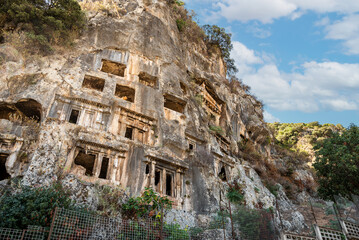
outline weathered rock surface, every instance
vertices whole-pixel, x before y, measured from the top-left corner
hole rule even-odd
[[[57,179],[72,190],[76,201],[96,206],[94,184],[120,185],[129,189],[130,195],[138,195],[148,186],[172,199],[178,212],[168,215],[169,221],[177,220],[182,227],[194,225],[194,216],[214,213],[219,209],[220,196],[226,188],[226,180],[238,179],[243,186],[247,205],[251,207],[260,206],[264,208],[275,207],[275,198],[264,185],[256,172],[241,156],[240,145],[245,141],[251,141],[268,161],[273,161],[270,144],[266,143],[270,134],[263,120],[261,103],[241,89],[233,89],[226,82],[224,62],[218,54],[208,55],[205,44],[194,44],[183,41],[166,1],[115,1],[117,7],[107,13],[96,11],[89,12],[88,28],[73,50],[68,52],[26,61],[11,46],[1,46],[0,53],[7,60],[0,67],[0,94],[1,168],[7,168],[1,174],[1,181],[9,176],[20,177],[25,185],[48,185]],[[289,221],[285,223],[288,229],[295,230],[301,229],[302,215],[295,211]],[[292,204],[282,191],[280,206],[289,209]],[[223,232],[210,231],[207,239],[217,239]],[[21,120],[16,121],[16,116],[21,116]]]

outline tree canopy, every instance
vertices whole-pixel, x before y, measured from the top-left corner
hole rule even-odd
[[[293,151],[297,151],[301,149],[298,141],[303,137],[307,139],[311,145],[315,145],[317,141],[322,140],[331,136],[333,132],[340,132],[344,130],[343,126],[339,124],[336,125],[332,124],[319,124],[319,122],[301,123],[280,123],[276,122],[274,123],[268,123],[268,124],[272,131],[276,139],[278,144],[283,147]]]
[[[333,200],[335,195],[340,195],[348,199],[352,199],[352,195],[359,195],[359,127],[353,124],[341,134],[337,132],[333,132],[332,137],[319,142],[317,144],[314,148],[316,151],[316,160],[313,165],[317,172],[319,186],[318,191],[319,195],[325,199]]]
[[[229,76],[233,75],[238,72],[238,70],[235,65],[234,59],[230,58],[230,53],[233,48],[233,45],[231,41],[231,35],[230,33],[226,33],[225,29],[217,26],[218,25],[205,25],[202,27],[206,35],[205,34],[205,39],[204,39],[207,44],[214,46],[218,46],[222,54],[222,56],[226,65],[227,69],[227,73]]]
[[[0,27],[3,40],[6,33],[11,33],[15,31],[25,33],[27,42],[32,45],[41,48],[42,52],[51,52],[51,45],[59,44],[60,45],[67,45],[79,32],[85,25],[86,20],[85,16],[76,0],[1,0],[0,9]]]

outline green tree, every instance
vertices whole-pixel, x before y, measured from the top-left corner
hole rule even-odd
[[[340,195],[351,200],[352,194],[359,195],[359,127],[353,124],[351,124],[348,129],[344,130],[341,134],[337,132],[333,132],[332,137],[319,142],[317,144],[314,148],[316,151],[316,160],[313,165],[317,172],[319,186],[318,191],[319,195],[324,199],[333,200],[335,195]]]
[[[224,28],[221,28],[216,25],[205,25],[202,27],[206,35],[204,41],[210,46],[215,46],[219,47],[220,50],[225,63],[227,68],[227,75],[231,76],[238,72],[238,69],[236,68],[234,60],[230,57],[230,53],[233,48],[233,45],[231,41],[231,34],[226,32]]]
[[[73,38],[78,36],[79,32],[84,28],[86,22],[86,18],[84,13],[76,0],[1,0],[0,9],[0,28],[2,33],[1,37],[3,42],[6,33],[17,32],[25,33],[26,40],[33,48],[37,48],[43,53],[50,53],[52,50],[51,45],[66,45],[72,42]]]

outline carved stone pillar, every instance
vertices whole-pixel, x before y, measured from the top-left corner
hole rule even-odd
[[[111,172],[111,176],[110,177],[111,181],[116,182],[120,180],[119,162],[119,160],[118,155],[116,155],[112,157],[111,161],[113,164],[112,163],[113,168]]]
[[[180,198],[182,194],[181,193],[182,177],[183,179],[182,172],[182,171],[179,167],[176,171],[176,173],[175,180],[176,178],[175,185],[175,196],[176,198]]]
[[[103,153],[99,153],[96,159],[94,164],[93,175],[94,177],[98,178],[101,170],[102,162],[104,154]]]
[[[155,178],[154,180],[155,176],[155,167],[156,163],[155,161],[151,161],[150,177],[150,185],[154,190],[155,188]]]
[[[160,193],[162,194],[166,194],[166,171],[165,167],[162,171],[162,177],[160,187]]]

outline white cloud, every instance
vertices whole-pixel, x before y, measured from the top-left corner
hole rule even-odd
[[[359,16],[358,14],[350,15],[345,17],[339,21],[335,22],[332,24],[328,24],[325,29],[326,31],[326,38],[328,39],[339,40],[344,40],[343,44],[346,49],[346,53],[351,54],[359,54]]]
[[[242,76],[242,74],[246,74],[254,71],[255,70],[253,66],[253,65],[258,64],[262,64],[263,62],[262,58],[256,55],[254,51],[254,50],[249,49],[244,45],[238,41],[234,41],[233,44],[233,49],[231,53],[231,55],[235,61],[237,66],[238,66],[239,72]]]
[[[248,49],[245,45],[240,42],[236,41],[234,41],[233,44],[233,50],[232,55],[236,61],[238,63],[243,64],[241,63],[248,64],[258,64],[263,63],[262,59],[258,56],[257,57],[254,51],[255,50]]]
[[[358,11],[359,11],[359,1],[355,0],[288,0],[288,1],[297,5],[299,9],[305,10],[309,10],[314,11],[320,13],[332,12],[351,13]]]
[[[280,119],[274,116],[268,112],[266,111],[263,112],[264,119],[265,121],[271,123],[276,122],[280,122]]]
[[[223,0],[222,2],[218,2],[216,6],[220,8],[220,15],[221,15],[231,21],[233,20],[237,20],[245,22],[251,20],[258,20],[264,23],[272,23],[273,19],[278,18],[289,15],[297,8],[296,5],[285,0]]]
[[[299,18],[307,12],[300,10],[298,11],[296,11],[290,14],[290,16],[289,16],[291,20],[295,20]]]
[[[347,110],[357,110],[358,108],[358,104],[353,101],[349,101],[345,99],[326,99],[321,101],[322,103],[327,105],[331,107],[331,109],[338,111]]]
[[[192,0],[206,2],[210,9],[200,10],[205,13],[205,21],[213,23],[218,22],[219,18],[224,18],[230,21],[238,21],[245,22],[252,21],[253,24],[246,30],[258,38],[267,38],[271,36],[271,32],[259,23],[266,24],[271,23],[275,20],[284,17],[294,20],[309,12],[313,12],[321,14],[332,13],[338,13],[338,16],[343,16],[341,20],[331,23],[330,17],[325,17],[313,23],[318,27],[324,27],[325,34],[327,39],[342,41],[344,49],[337,50],[352,55],[359,54],[359,0]]]
[[[253,34],[253,36],[257,37],[258,38],[264,39],[265,38],[269,38],[267,37],[271,36],[271,32],[269,30],[253,25],[255,26],[251,26],[247,28],[247,31]]]
[[[326,62],[307,62],[295,68],[295,72],[286,73],[279,71],[276,65],[272,62],[265,61],[262,56],[240,43],[236,43],[234,49],[238,51],[236,55],[233,56],[237,62],[241,57],[240,52],[246,52],[250,56],[248,61],[242,60],[238,66],[240,73],[240,77],[247,85],[251,86],[252,92],[261,99],[269,107],[276,110],[298,110],[304,112],[314,112],[320,110],[332,110],[336,111],[351,110],[359,110],[359,100],[358,96],[359,88],[359,64],[348,64],[328,61]],[[245,71],[241,71],[244,66]]]
[[[321,19],[320,20],[315,22],[314,25],[317,26],[325,26],[329,25],[330,21],[329,17],[325,17]]]
[[[307,11],[313,11],[319,13],[324,13],[337,12],[347,14],[355,13],[359,11],[359,0],[218,0],[215,6],[219,8],[219,14],[230,21],[237,20],[244,22],[252,20],[257,20],[263,23],[270,23],[274,20],[283,17],[289,17],[293,20],[303,15]]]

